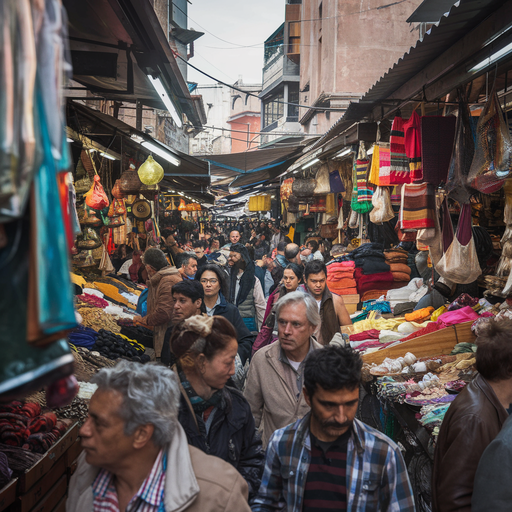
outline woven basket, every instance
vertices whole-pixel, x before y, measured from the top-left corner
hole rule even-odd
[[[137,195],[141,189],[142,183],[135,168],[131,168],[123,172],[119,181],[119,187],[121,192],[125,195]]]

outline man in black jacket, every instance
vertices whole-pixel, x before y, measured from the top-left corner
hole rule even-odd
[[[234,326],[237,333],[238,349],[238,354],[242,366],[244,366],[252,351],[252,347],[255,337],[246,326],[242,318],[238,309],[232,304],[227,302],[225,297],[228,293],[226,273],[217,265],[213,264],[209,264],[200,268],[196,274],[195,279],[203,285],[204,291],[204,302],[206,309],[206,313],[210,316],[217,315],[222,316],[228,320]]]

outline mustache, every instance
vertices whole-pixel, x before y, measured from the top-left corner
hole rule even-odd
[[[341,423],[334,421],[328,421],[322,422],[322,427],[327,428],[341,429],[352,426],[353,421],[348,420],[342,423]]]

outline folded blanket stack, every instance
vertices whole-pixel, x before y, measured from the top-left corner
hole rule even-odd
[[[340,262],[336,262],[332,263],[327,266],[327,286],[330,291],[339,295],[357,294],[356,282],[354,278],[355,263],[352,261],[344,261]]]
[[[408,253],[401,249],[393,249],[384,252],[385,258],[386,263],[390,266],[390,270],[393,276],[395,282],[401,282],[408,283],[411,278],[411,268],[407,265],[408,259]]]

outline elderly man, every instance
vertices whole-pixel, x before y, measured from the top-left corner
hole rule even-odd
[[[180,256],[180,267],[179,271],[183,279],[193,280],[197,271],[198,265],[198,259],[195,253],[191,252],[183,252]]]
[[[245,395],[249,403],[258,428],[262,427],[262,435],[263,445],[266,446],[270,437],[274,431],[302,417],[310,410],[302,392],[304,371],[303,364],[306,357],[310,352],[321,347],[313,338],[313,334],[320,322],[320,318],[316,304],[312,298],[302,292],[297,291],[287,294],[278,301],[276,307],[276,316],[278,328],[278,341],[261,349],[253,356],[248,374]]]
[[[145,251],[143,258],[144,264],[149,277],[148,284],[147,315],[143,317],[135,317],[134,323],[153,328],[153,343],[156,357],[160,358],[164,341],[165,333],[168,327],[172,326],[172,318],[174,302],[172,294],[172,289],[175,284],[182,281],[180,273],[174,266],[170,266],[164,254],[160,249],[154,248],[150,248]]]
[[[99,386],[90,401],[89,416],[79,432],[84,451],[80,457],[77,470],[71,479],[66,507],[67,512],[103,511],[184,512],[250,511],[247,501],[248,491],[247,483],[231,465],[216,457],[207,455],[198,449],[188,445],[186,435],[178,421],[180,393],[177,377],[172,370],[161,366],[123,361],[113,368],[102,369],[91,380]]]
[[[472,504],[473,489],[480,459],[488,445],[496,438],[508,417],[512,402],[512,349],[510,341],[512,334],[512,320],[497,320],[491,319],[477,329],[477,338],[476,367],[478,374],[461,392],[449,407],[441,426],[436,446],[432,476],[432,511],[437,512],[469,512],[473,510],[500,510],[487,501],[488,493],[495,491],[498,482],[494,481],[492,487],[488,479],[483,498],[481,485],[479,495]],[[492,475],[489,471],[487,478]]]
[[[238,230],[232,230],[229,235],[229,238],[230,242],[223,246],[223,250],[224,249],[230,250],[231,246],[239,243],[241,238],[240,233]]]
[[[307,263],[305,267],[305,290],[315,299],[321,318],[321,323],[320,330],[318,334],[318,341],[324,345],[328,345],[336,333],[340,333],[340,327],[346,325],[352,325],[351,319],[341,297],[330,292],[326,284],[327,276],[326,266],[322,261],[314,260]]]
[[[358,408],[362,361],[358,353],[349,348],[332,346],[312,352],[305,361],[304,376],[304,394],[306,402],[311,408],[311,414],[273,433],[267,449],[265,468],[261,486],[252,506],[252,512],[269,512],[280,510],[291,512],[314,512],[331,510],[415,512],[414,499],[406,467],[399,448],[391,439],[355,418]]]

